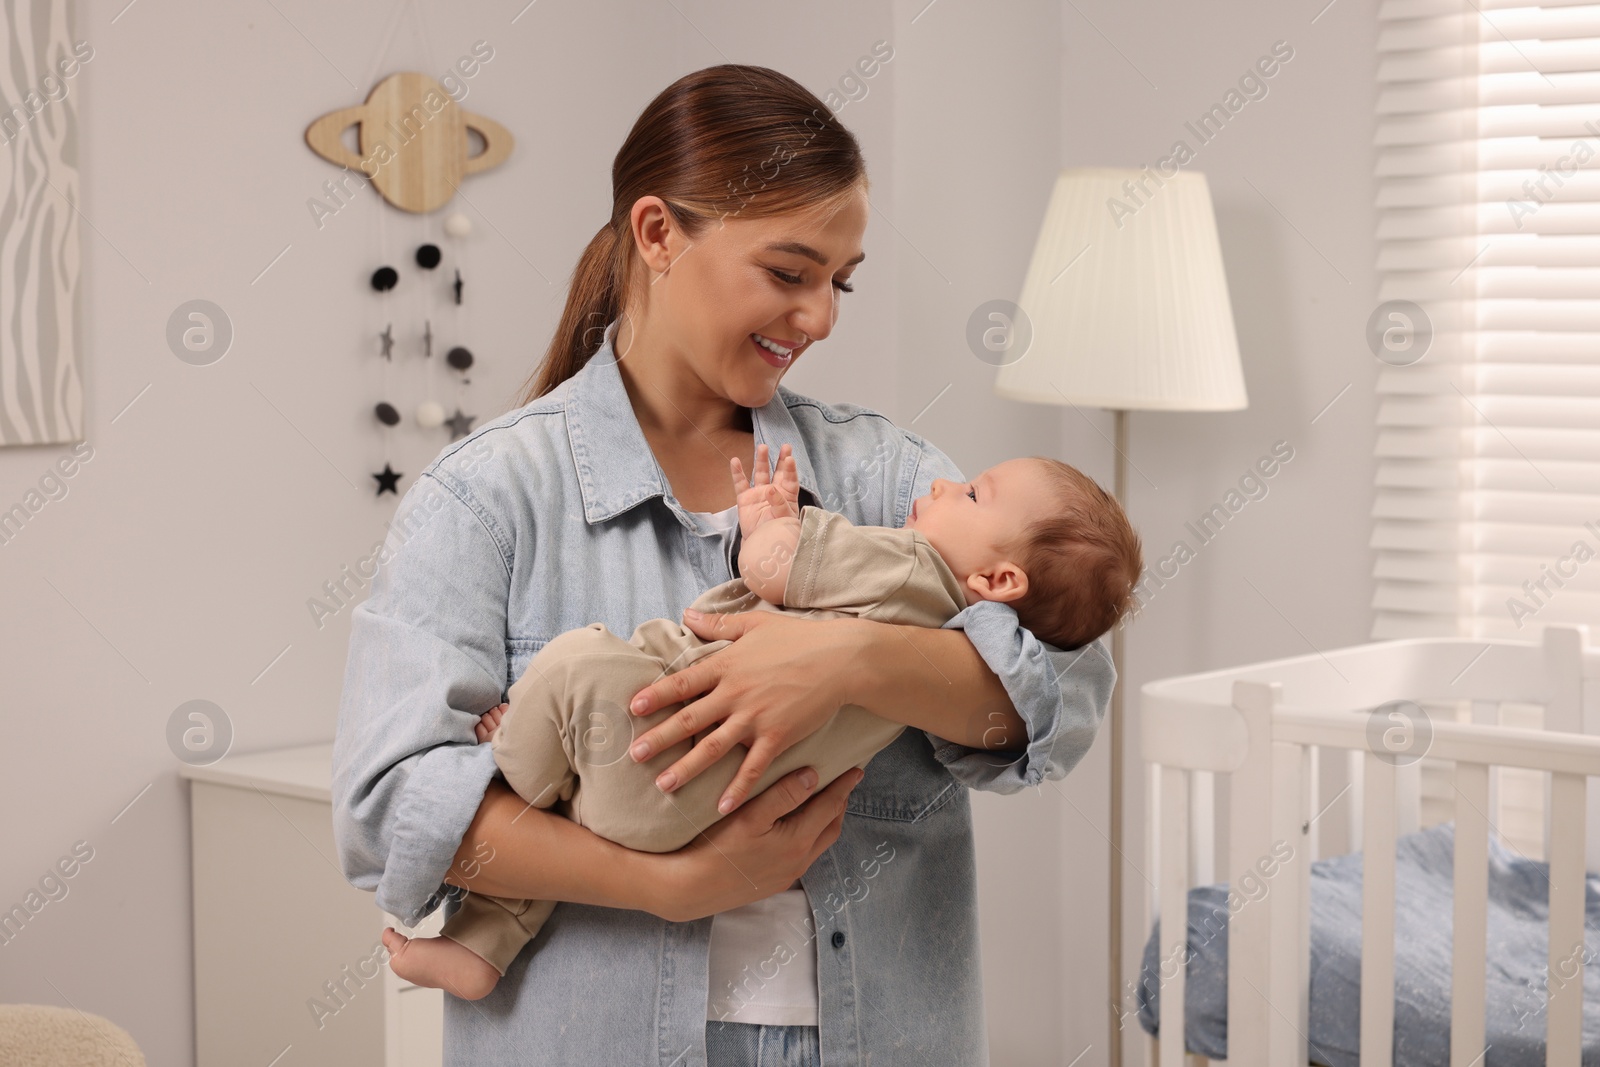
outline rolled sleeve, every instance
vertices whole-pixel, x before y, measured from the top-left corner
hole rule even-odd
[[[400,502],[368,599],[355,607],[334,747],[332,794],[334,836],[344,874],[355,887],[376,891],[376,904],[412,926],[443,902],[445,874],[496,770],[491,746],[476,743],[476,718],[502,700],[507,670],[505,634],[510,570],[490,518],[439,479],[424,474]]]
[[[1109,647],[1109,632],[1077,649],[1063,650],[1039,639],[1022,625],[1008,604],[982,600],[967,607],[943,624],[942,628],[963,630],[987,666],[999,677],[1028,733],[1028,744],[1023,751],[969,748],[924,731],[934,748],[934,756],[959,781],[970,788],[1007,794],[1065,776],[1087,753],[1106,714],[1116,678]],[[941,450],[917,435],[904,430],[907,446],[899,505],[908,510],[911,501],[930,492],[935,477],[964,482],[967,478]]]
[[[1028,743],[1022,752],[970,748],[924,732],[934,747],[935,758],[968,788],[1010,794],[1048,779],[1059,780],[1072,770],[1091,747],[1107,709],[1115,676],[1106,635],[1075,650],[1062,650],[1040,640],[1018,622],[1015,612],[1006,604],[980,600],[950,619],[942,628],[963,630],[987,665],[998,675],[1027,731]]]
[[[443,879],[497,769],[490,746],[474,743],[439,745],[413,757],[404,787],[397,797],[388,856],[376,887],[376,903],[412,927],[444,901]]]

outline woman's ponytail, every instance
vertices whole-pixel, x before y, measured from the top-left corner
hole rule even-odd
[[[524,387],[518,406],[524,405],[548,392],[577,372],[603,343],[605,328],[619,315],[623,305],[626,260],[618,253],[622,243],[617,222],[608,222],[591,239],[574,270],[564,311],[539,370]]]

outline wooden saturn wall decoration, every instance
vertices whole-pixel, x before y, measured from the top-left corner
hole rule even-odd
[[[349,195],[349,183],[372,184],[384,201],[405,212],[426,216],[450,203],[465,176],[481,173],[506,161],[514,146],[512,135],[499,123],[465,110],[439,82],[426,74],[400,71],[377,83],[363,104],[322,115],[305,130],[305,140],[314,153],[346,170],[339,189]],[[373,474],[378,494],[395,493],[402,474],[391,470],[390,433],[405,420],[391,390],[396,360],[412,363],[410,378],[422,377],[421,397],[409,405],[415,425],[426,432],[448,427],[452,441],[468,435],[476,418],[461,409],[475,356],[464,342],[462,263],[472,225],[469,217],[457,210],[443,221],[443,233],[454,241],[449,272],[437,270],[447,258],[434,241],[432,220],[427,220],[413,253],[393,266],[380,207],[378,260],[367,281],[379,298],[381,314],[369,319],[370,353],[383,358],[383,395],[369,411],[383,438],[384,470]],[[449,418],[434,396],[434,382],[441,376],[455,376],[456,410]],[[443,367],[433,357],[436,346],[432,321],[436,303],[445,305],[441,323],[448,331],[438,348],[446,353]],[[397,334],[391,305],[395,299],[411,315],[412,327]],[[343,139],[350,125],[358,125],[359,154],[352,152]],[[484,150],[470,156],[469,129],[483,138]],[[334,206],[319,205],[323,213],[334,214],[343,205],[333,191]],[[475,51],[484,62],[494,54]]]
[[[503,162],[513,150],[513,137],[501,124],[462,109],[437,81],[425,74],[401,71],[377,83],[363,104],[326,114],[308,126],[304,137],[313,151],[334,164],[361,169],[371,180],[384,199],[397,208],[414,213],[428,213],[446,204],[454,195],[464,174],[477,174]],[[343,143],[342,135],[351,124],[359,124],[361,154],[359,158]],[[486,144],[483,152],[468,157],[468,128],[477,131]],[[390,148],[392,137],[402,143]]]

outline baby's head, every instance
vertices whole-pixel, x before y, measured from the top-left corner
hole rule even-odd
[[[1141,543],[1121,507],[1095,481],[1069,465],[1040,455],[1004,461],[963,484],[936,478],[929,494],[916,500],[904,527],[922,533],[965,587],[968,603],[987,599],[1011,604],[1021,623],[1042,640],[1062,649],[1076,648],[1108,631],[1133,604],[1133,588],[1143,568]]]

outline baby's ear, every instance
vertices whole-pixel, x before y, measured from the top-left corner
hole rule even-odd
[[[1001,561],[986,569],[973,572],[967,579],[968,586],[982,599],[1004,603],[1014,601],[1025,595],[1028,590],[1028,579],[1021,567],[1010,561]]]

